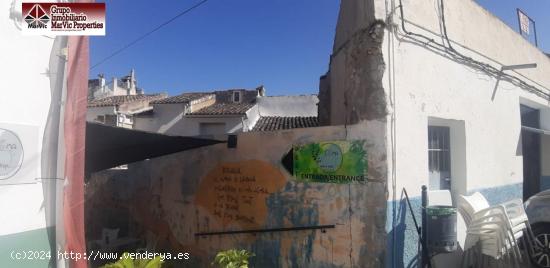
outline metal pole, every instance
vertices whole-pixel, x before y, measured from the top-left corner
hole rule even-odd
[[[427,221],[426,208],[428,205],[429,199],[428,201],[427,188],[424,184],[421,188],[422,189],[421,193],[422,199],[421,211],[422,215],[422,223],[421,232],[422,230],[421,249],[422,253],[421,260],[421,266],[422,268],[427,267],[425,266],[432,267],[431,266],[429,262],[429,256],[427,246],[427,228],[426,223]]]

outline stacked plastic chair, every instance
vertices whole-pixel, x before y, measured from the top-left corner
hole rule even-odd
[[[484,196],[481,193],[477,192],[470,196],[460,196],[458,200],[458,210],[463,217],[467,227],[467,234],[464,248],[463,267],[486,267],[491,260],[485,257],[490,257],[499,264],[507,266],[517,266],[524,261],[528,262],[528,258],[523,258],[518,245],[518,241],[524,241],[524,248],[532,251],[532,246],[533,237],[527,217],[524,210],[522,201],[518,199],[494,206],[490,206]]]

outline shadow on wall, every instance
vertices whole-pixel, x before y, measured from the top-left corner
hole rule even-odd
[[[387,249],[386,267],[401,268],[418,267],[419,263],[420,249],[419,239],[411,212],[403,195],[402,195],[399,201],[388,201],[388,214],[391,218],[388,215],[387,229]],[[468,191],[468,195],[479,191],[486,197],[490,205],[495,205],[517,198],[521,198],[522,192],[522,183],[513,184],[495,187],[478,189]],[[440,263],[446,263],[448,267],[455,267],[449,264],[454,264],[460,260],[462,255],[462,250],[459,246],[459,250],[452,254],[442,254],[435,256],[433,260],[435,264]],[[419,226],[421,223],[421,197],[410,198],[411,206]]]
[[[420,253],[420,246],[418,236],[412,215],[410,214],[410,210],[403,195],[399,201],[395,201],[389,202],[388,207],[392,209],[391,213],[392,217],[387,224],[395,223],[388,233],[387,240],[387,267],[397,268],[412,267],[416,267],[419,265],[418,261],[418,257]],[[421,202],[420,198],[413,198],[409,200],[414,211],[417,222],[421,225]]]

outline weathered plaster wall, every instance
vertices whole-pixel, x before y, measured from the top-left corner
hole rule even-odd
[[[548,101],[512,83],[465,64],[435,46],[432,42],[445,43],[438,0],[423,1],[403,0],[406,30],[427,36],[432,41],[416,40],[401,28],[400,2],[396,0],[342,0],[329,72],[321,78],[319,114],[321,125],[342,124],[359,121],[365,118],[379,121],[385,129],[379,131],[381,137],[388,136],[386,144],[389,170],[388,183],[388,267],[407,267],[416,264],[417,236],[412,226],[412,219],[402,200],[402,188],[408,189],[417,212],[421,184],[429,185],[428,160],[428,125],[450,126],[452,140],[451,169],[453,197],[479,190],[493,203],[522,196],[522,180],[521,129],[519,107],[520,103],[539,109],[544,116],[549,110]],[[465,55],[500,69],[502,65],[537,63],[538,68],[507,72],[548,93],[550,86],[550,61],[547,56],[473,1],[444,1],[447,31],[453,48]],[[550,124],[547,119],[543,119],[542,126]],[[550,158],[544,153],[543,162]]]
[[[126,229],[133,235],[144,237],[159,250],[186,251],[193,255],[189,263],[196,267],[208,267],[215,253],[220,250],[232,248],[246,248],[257,255],[252,259],[253,267],[383,267],[385,240],[386,199],[384,178],[387,172],[385,162],[385,148],[376,133],[365,129],[365,124],[379,124],[371,122],[345,127],[325,127],[276,132],[251,132],[238,134],[238,147],[232,150],[222,144],[179,153],[132,164],[127,171],[94,173],[87,188],[87,203],[88,239],[93,239],[103,227],[116,227],[116,222],[108,221],[115,217],[93,217],[104,207],[120,208],[121,215],[128,215],[129,220],[120,224],[133,226]],[[297,182],[281,165],[281,158],[291,149],[292,145],[327,140],[342,140],[365,139],[369,167],[368,176],[372,181],[365,183],[341,184]],[[198,232],[324,225],[335,224],[335,229],[294,231],[273,233],[194,236]],[[230,195],[233,188],[247,192],[247,197],[239,197],[239,205],[233,209],[232,201],[217,195]],[[220,213],[216,209],[220,205],[227,206],[226,213]]]
[[[521,129],[519,109],[520,103],[535,102],[548,109],[545,100],[505,81],[500,81],[480,71],[471,68],[437,53],[425,46],[396,35],[393,58],[387,57],[393,71],[394,90],[389,83],[390,73],[385,76],[386,89],[395,91],[396,137],[398,143],[397,152],[398,173],[407,175],[407,180],[398,180],[398,189],[404,187],[416,189],[419,182],[427,183],[428,154],[424,153],[427,147],[427,129],[429,117],[465,121],[466,140],[464,145],[467,157],[467,190],[522,182],[522,158],[517,149],[521,147],[520,136]],[[529,44],[501,22],[493,17],[472,1],[447,1],[446,13],[447,26],[451,39],[461,40],[454,46],[460,51],[496,66],[497,64],[473,52],[491,57],[495,50],[504,50],[508,52],[495,55],[499,62],[514,64],[530,62],[537,62],[540,66],[533,71],[529,70],[524,74],[550,87],[550,79],[539,76],[538,72],[547,73],[550,69],[550,61],[546,56],[538,58],[541,52],[533,48]],[[404,1],[405,15],[410,22],[406,24],[410,31],[418,32],[431,36],[431,33],[419,28],[415,24],[430,29],[437,27],[437,13],[433,8],[435,2]],[[514,51],[532,51],[528,56],[521,57]],[[479,25],[488,25],[492,26],[480,35]],[[487,44],[508,44],[496,46],[492,49]],[[459,16],[456,10],[467,10],[458,13],[469,15]],[[459,45],[468,45],[469,49],[463,48]],[[468,22],[478,20],[475,25]],[[521,49],[515,47],[521,45]]]
[[[368,0],[342,0],[340,6],[340,11],[336,30],[336,34],[328,72],[321,79],[320,84],[318,116],[321,125],[346,125],[361,122],[361,130],[372,134],[376,139],[376,144],[382,148],[380,163],[385,169],[389,169],[389,147],[388,108],[388,97],[383,85],[383,78],[386,68],[383,52],[384,30],[385,25],[384,18],[378,18],[374,15],[379,13],[376,1]],[[380,182],[384,184],[388,182],[388,173],[379,174]],[[378,266],[386,266],[388,261],[385,257],[384,261],[371,264]],[[387,196],[387,191],[380,191],[379,195]],[[365,203],[364,206],[371,206],[371,203]]]
[[[385,66],[381,46],[384,23],[380,21],[376,21],[372,20],[368,27],[359,29],[352,35],[348,41],[344,43],[334,51],[331,60],[329,73],[330,79],[330,95],[329,104],[324,103],[319,105],[331,105],[330,125],[339,125],[356,123],[363,120],[386,120],[386,97],[382,83],[382,77],[384,73]],[[339,12],[345,13],[348,9],[343,9]],[[346,5],[342,4],[342,8]]]
[[[416,263],[417,245],[418,239],[413,227],[410,213],[402,201],[402,189],[407,188],[418,213],[420,185],[429,185],[428,162],[428,125],[449,125],[461,141],[454,144],[452,151],[459,151],[462,156],[452,153],[451,177],[453,198],[457,195],[481,191],[493,204],[514,198],[522,198],[523,168],[521,150],[521,128],[519,107],[520,103],[548,111],[548,101],[516,85],[464,64],[427,42],[418,42],[413,36],[406,36],[402,28],[398,1],[375,0],[376,10],[385,9],[377,18],[386,20],[387,24],[383,46],[386,68],[382,82],[384,89],[390,97],[389,116],[388,132],[394,133],[389,153],[396,157],[390,163],[390,173],[388,213],[388,267],[405,267]],[[452,46],[460,53],[499,68],[503,65],[521,64],[535,62],[539,66],[535,69],[508,72],[549,93],[550,85],[550,60],[502,22],[472,1],[444,1],[447,30]],[[425,35],[439,43],[445,42],[440,22],[441,16],[437,1],[421,1],[403,0],[406,27],[408,31]],[[447,261],[451,265],[457,262]]]

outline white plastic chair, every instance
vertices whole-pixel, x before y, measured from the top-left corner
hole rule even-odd
[[[489,203],[481,193],[477,192],[469,196],[460,195],[458,199],[458,209],[464,219],[467,227],[472,220],[474,214],[478,211],[480,211],[489,207]]]
[[[481,193],[477,192],[470,196],[460,196],[458,202],[459,211],[467,224],[468,234],[467,243],[465,243],[465,250],[470,248],[480,241],[482,253],[492,257],[498,259],[504,256],[501,251],[511,249],[514,256],[517,260],[522,261],[521,253],[517,244],[519,240],[523,241],[526,249],[533,253],[532,245],[534,240],[527,216],[523,207],[523,202],[519,199],[512,200],[496,206],[490,207],[487,201]]]
[[[521,255],[514,236],[511,225],[504,206],[499,205],[480,210],[474,214],[470,223],[468,226],[466,242],[464,248],[466,253],[464,260],[469,260],[468,250],[475,246],[479,246],[479,252],[483,255],[489,256],[498,261],[505,259],[504,261],[508,261],[513,257],[514,264],[518,265],[521,260]],[[511,249],[512,256],[508,255]],[[482,259],[481,256],[477,257]]]
[[[514,231],[514,236],[518,239],[523,236],[523,231],[527,231],[530,235],[532,234],[526,213],[524,209],[522,199],[515,199],[510,201],[505,202],[499,205],[504,206],[506,213],[509,218]],[[489,208],[489,203],[481,193],[477,192],[469,196],[465,196],[461,195],[459,198],[459,204],[458,209],[461,214],[468,225],[475,213],[484,209]]]

